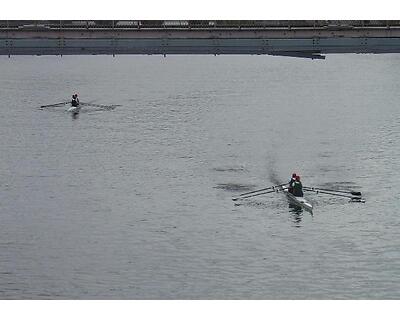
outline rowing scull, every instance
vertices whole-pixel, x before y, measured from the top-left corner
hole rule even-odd
[[[81,108],[81,106],[79,105],[77,106],[72,106],[66,111],[68,112],[70,112],[74,114],[80,113],[79,112]]]
[[[288,199],[291,203],[305,209],[306,210],[310,212],[312,212],[313,208],[313,206],[310,201],[309,201],[303,197],[299,197],[295,196],[289,192],[287,187],[282,187],[282,191],[284,192]]]

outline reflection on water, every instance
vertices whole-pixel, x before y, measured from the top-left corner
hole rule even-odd
[[[293,222],[295,227],[301,227],[302,217],[303,219],[303,214],[309,213],[309,214],[312,218],[313,214],[314,213],[306,211],[301,207],[294,204],[289,204],[289,211]]]
[[[74,120],[78,119],[80,112],[78,111],[74,112],[71,112],[71,116],[73,120]]]

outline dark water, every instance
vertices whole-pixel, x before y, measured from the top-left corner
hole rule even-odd
[[[400,299],[399,211],[400,151],[400,55],[331,55],[324,61],[258,56],[173,56],[165,58],[156,56],[82,57],[0,57],[0,298],[7,299],[312,299]],[[346,199],[306,193],[306,197],[314,202],[314,215],[291,208],[283,195],[275,194],[250,199],[236,207],[230,198],[236,194],[287,180],[294,170],[301,175],[304,185],[361,190],[368,201],[364,204],[348,203]],[[121,105],[113,110],[85,107],[75,119],[65,111],[68,107],[40,109],[39,105],[65,101],[75,91],[79,92],[81,101]]]

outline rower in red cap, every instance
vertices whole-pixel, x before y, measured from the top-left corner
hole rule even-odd
[[[292,183],[292,187],[293,189],[292,194],[297,197],[303,197],[303,195],[302,184],[300,180],[300,176],[297,175],[293,184]]]
[[[296,175],[297,177],[296,173],[293,173],[289,183],[288,191],[289,193],[293,193],[293,184],[296,180]]]

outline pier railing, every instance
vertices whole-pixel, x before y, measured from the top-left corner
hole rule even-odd
[[[189,29],[204,28],[234,28],[238,29],[247,28],[253,28],[257,29],[268,28],[321,28],[325,29],[334,28],[383,28],[400,27],[400,20],[0,20],[0,29],[33,29],[86,29],[130,28],[134,29],[141,28],[154,28],[158,29],[179,28]]]
[[[379,20],[19,20],[1,20],[0,25],[0,55],[74,55],[97,54],[160,54],[164,55],[175,54],[261,54],[301,57],[306,57],[314,59],[323,58],[322,54],[337,53],[400,53],[400,20],[383,21]]]

